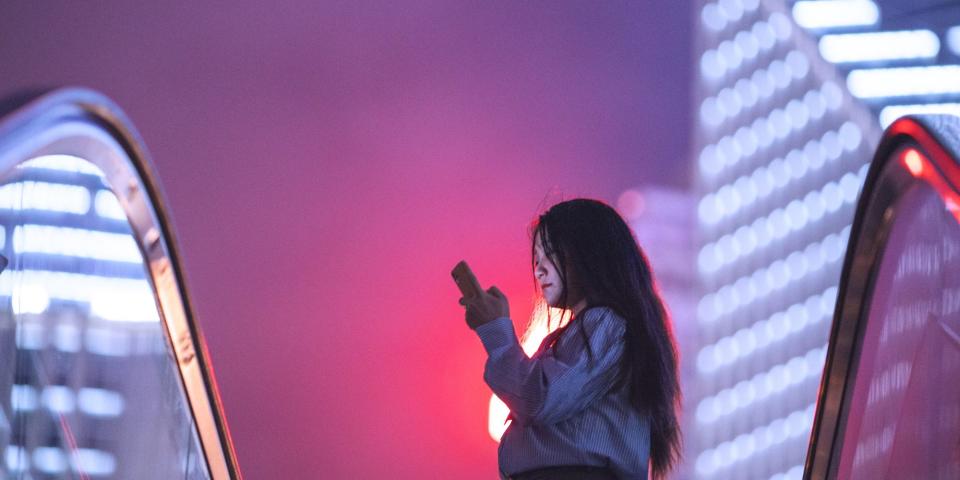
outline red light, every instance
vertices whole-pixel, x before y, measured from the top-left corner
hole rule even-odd
[[[915,149],[908,149],[903,156],[903,160],[910,173],[918,177],[923,173],[923,158]]]

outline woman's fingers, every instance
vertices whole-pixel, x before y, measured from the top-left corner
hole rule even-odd
[[[491,286],[487,291],[489,294],[501,299],[505,299],[505,295],[495,286]]]

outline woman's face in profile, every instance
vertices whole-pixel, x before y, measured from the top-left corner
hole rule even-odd
[[[547,303],[551,307],[559,307],[563,296],[563,284],[556,266],[552,257],[552,252],[545,252],[541,236],[539,234],[536,238],[534,248],[534,274],[542,294]]]

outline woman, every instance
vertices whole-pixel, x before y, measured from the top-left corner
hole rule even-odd
[[[524,480],[543,479],[628,479],[665,478],[679,459],[681,438],[677,413],[681,397],[677,372],[678,357],[665,308],[657,293],[649,264],[624,220],[610,207],[600,201],[577,199],[557,204],[539,217],[532,227],[534,277],[547,305],[568,310],[570,321],[546,337],[537,352],[529,359],[521,348],[509,316],[508,300],[495,286],[475,297],[461,298],[468,325],[475,330],[488,354],[484,375],[486,383],[510,409],[512,421],[501,439],[498,462],[504,478]]]

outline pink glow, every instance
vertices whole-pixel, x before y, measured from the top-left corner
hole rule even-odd
[[[487,432],[490,391],[482,381],[484,354],[478,338],[466,326],[449,271],[458,260],[467,258],[485,288],[495,283],[509,296],[515,319],[527,318],[531,310],[530,242],[525,228],[539,209],[565,197],[592,196],[612,203],[620,192],[646,182],[687,185],[690,69],[688,27],[692,7],[684,2],[322,2],[293,0],[274,4],[242,0],[222,3],[190,2],[6,2],[0,20],[1,93],[25,86],[82,85],[102,91],[126,110],[150,149],[177,228],[192,299],[208,343],[245,478],[426,478],[495,479],[497,445]]]

